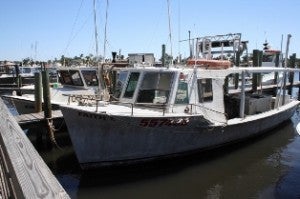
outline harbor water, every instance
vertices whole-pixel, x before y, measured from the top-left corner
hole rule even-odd
[[[79,166],[69,138],[67,131],[60,132],[56,134],[57,141],[61,148],[56,148],[48,149],[45,147],[39,147],[34,141],[34,135],[31,135],[29,131],[26,132],[33,143],[46,163],[72,199],[95,198],[108,199],[131,198],[155,199],[199,198],[300,198],[300,136],[296,131],[296,126],[300,120],[300,112],[298,110],[291,119],[264,135],[254,139],[214,151],[177,159],[160,162],[155,162],[147,164],[115,168],[107,168],[88,171],[82,171]]]

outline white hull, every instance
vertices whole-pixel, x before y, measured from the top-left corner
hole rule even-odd
[[[36,112],[35,107],[35,101],[30,99],[15,98],[11,97],[4,97],[6,96],[2,97],[7,100],[11,101],[11,102],[14,106],[19,114],[27,114]],[[59,108],[59,104],[53,103],[51,103],[52,109],[53,110],[58,110]]]
[[[146,116],[142,117],[125,115],[124,116],[111,114],[93,112],[74,107],[63,106],[61,107],[79,163],[84,168],[143,161],[166,157],[175,156],[210,149],[249,138],[270,130],[291,117],[299,103],[298,101],[293,101],[277,109],[258,114],[241,119],[241,118],[229,120],[226,125],[208,125],[207,121],[200,116],[191,115],[177,116]],[[170,123],[170,119],[180,124]]]

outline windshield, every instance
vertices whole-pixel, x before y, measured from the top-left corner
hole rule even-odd
[[[81,70],[82,74],[87,86],[98,86],[98,82],[97,75],[95,70],[82,70],[82,72]]]
[[[139,103],[159,103],[164,104],[162,103],[167,103],[169,96],[172,84],[174,73],[170,72],[149,72],[144,75],[141,86],[140,85],[137,101]]]
[[[115,98],[119,98],[121,94],[123,88],[126,80],[127,78],[128,72],[126,71],[121,71],[121,72],[117,74],[117,80],[115,85],[115,89],[114,90],[113,95]]]

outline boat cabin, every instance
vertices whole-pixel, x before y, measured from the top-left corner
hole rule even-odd
[[[152,110],[163,109],[167,113],[185,113],[189,114],[193,113],[204,113],[210,117],[213,117],[221,121],[225,121],[223,94],[223,85],[225,77],[220,72],[220,76],[213,77],[212,75],[202,70],[171,68],[173,69],[148,67],[146,68],[134,68],[122,70],[119,73],[114,94],[114,98],[118,98],[119,103],[131,104],[137,107],[151,108]],[[208,111],[213,109],[215,111]]]
[[[244,115],[251,115],[270,110],[275,105],[275,98],[269,95],[245,94],[245,88],[234,94],[225,93],[224,88],[225,80],[228,75],[237,73],[241,74],[245,74],[245,70],[241,69],[207,70],[199,68],[194,69],[188,68],[160,68],[148,67],[146,68],[133,68],[120,70],[113,95],[120,103],[129,104],[135,107],[150,109],[155,110],[163,109],[164,113],[180,114],[184,113],[202,115],[210,121],[223,123],[232,118],[244,117]],[[242,112],[241,114],[241,106],[243,106]],[[243,105],[240,104],[242,100]]]
[[[98,81],[97,74],[97,70],[93,68],[81,68],[77,67],[79,68],[61,68],[57,70],[59,80],[62,85],[67,87],[82,88],[88,89],[92,87],[98,87]]]

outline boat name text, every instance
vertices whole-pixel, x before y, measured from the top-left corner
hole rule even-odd
[[[95,119],[104,120],[110,120],[114,121],[115,119],[112,117],[107,115],[101,114],[96,114],[83,112],[79,111],[78,114],[78,116],[83,117],[91,118]]]
[[[141,120],[139,125],[143,127],[153,127],[170,126],[184,126],[188,124],[189,122],[189,118],[180,118],[172,119],[168,118],[158,119],[154,119],[148,118],[150,119],[143,119]]]

